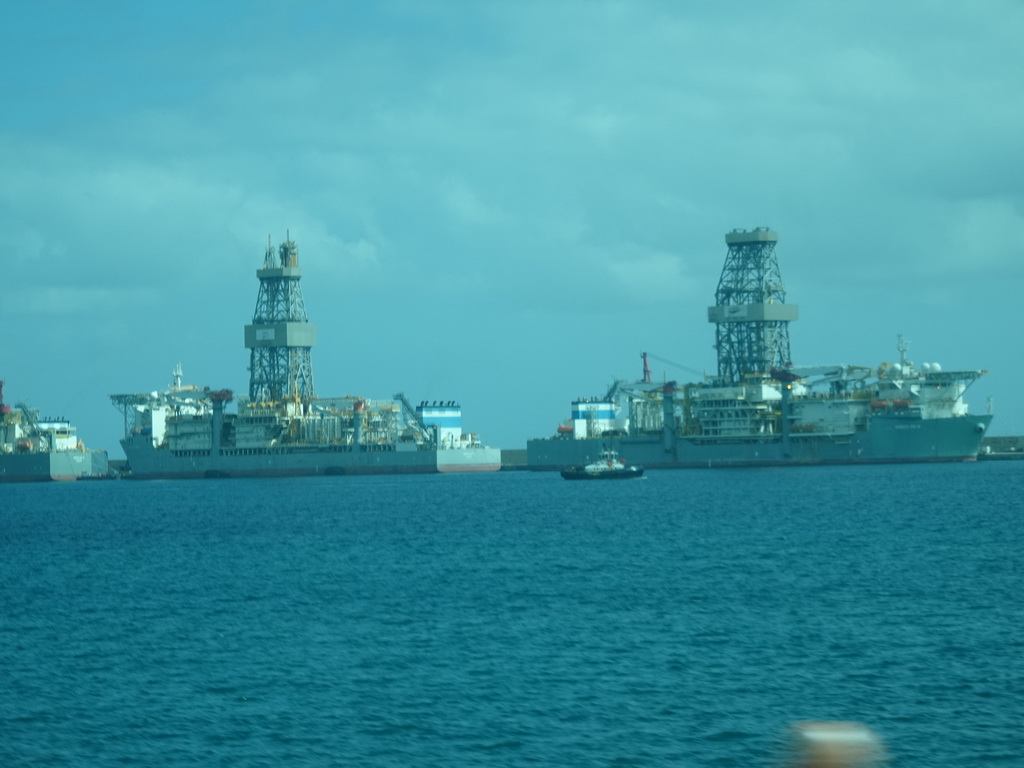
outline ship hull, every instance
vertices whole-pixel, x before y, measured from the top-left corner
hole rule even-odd
[[[354,450],[350,445],[343,450],[306,448],[257,451],[223,451],[218,455],[197,452],[176,454],[166,449],[155,449],[147,438],[138,437],[121,440],[132,479],[187,479],[226,477],[240,478],[301,476],[427,474],[496,471],[500,469],[500,448],[476,448],[433,450],[400,449],[374,450],[369,446]]]
[[[632,462],[651,468],[710,468],[805,465],[940,462],[976,461],[984,434],[992,417],[988,414],[937,419],[894,416],[875,417],[867,430],[848,434],[803,434],[781,437],[723,439],[675,437],[666,441],[662,436],[603,439],[534,439],[527,442],[527,469],[545,471],[560,470],[592,460],[611,442],[619,453]]]
[[[73,481],[85,478],[99,478],[107,476],[108,470],[107,455],[105,451],[66,451],[66,452],[11,454],[0,456],[0,482],[24,482]]]
[[[582,468],[578,467],[561,471],[561,476],[567,480],[612,480],[635,479],[643,476],[644,470],[636,467],[625,469],[609,470],[601,472],[588,472]]]

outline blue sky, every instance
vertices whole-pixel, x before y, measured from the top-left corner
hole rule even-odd
[[[713,328],[706,320],[725,254],[724,232],[766,225],[781,233],[777,253],[789,298],[802,316],[789,330],[795,364],[876,364],[897,359],[896,334],[908,338],[912,360],[991,372],[967,393],[975,412],[992,400],[997,434],[1024,433],[1018,382],[1024,379],[1019,330],[1024,320],[1024,85],[1024,6],[1014,0],[825,3],[796,0],[712,4],[665,1],[373,2],[64,3],[43,1],[0,8],[0,229],[4,234],[0,370],[8,399],[73,419],[88,444],[120,457],[121,422],[107,395],[163,389],[180,360],[189,383],[246,392],[248,355],[241,331],[253,315],[266,237],[297,240],[307,310],[319,329],[312,362],[318,395],[458,400],[464,407],[464,427],[507,449],[552,433],[575,396],[602,394],[612,377],[637,378],[644,350],[655,356],[654,377],[688,381],[691,369],[714,371]]]

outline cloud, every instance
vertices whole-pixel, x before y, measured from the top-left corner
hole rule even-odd
[[[984,0],[969,7],[925,2],[833,4],[794,0],[696,6],[665,1],[515,3],[231,4],[206,7],[186,1],[171,11],[158,6],[46,15],[30,4],[15,8],[3,65],[14,74],[0,86],[8,110],[0,136],[0,218],[8,253],[0,320],[10,326],[26,311],[59,313],[62,322],[107,317],[104,338],[140,335],[130,372],[149,366],[164,372],[182,352],[219,351],[186,366],[211,377],[244,372],[244,363],[223,363],[251,312],[265,241],[297,240],[307,293],[324,346],[340,335],[354,357],[377,330],[393,344],[412,323],[420,333],[443,337],[449,314],[473,305],[477,321],[461,324],[457,345],[475,346],[528,333],[533,342],[498,398],[534,383],[528,364],[552,371],[580,331],[615,313],[619,338],[579,354],[604,372],[608,343],[626,346],[672,322],[673,333],[644,342],[677,360],[691,333],[703,339],[692,354],[707,354],[711,337],[704,321],[726,250],[721,235],[736,227],[771,226],[780,232],[779,261],[792,298],[809,310],[797,331],[826,360],[836,344],[887,337],[890,325],[929,324],[939,344],[976,349],[981,304],[1012,305],[1020,278],[1024,103],[1019,98],[1024,8],[1006,0]],[[477,386],[454,351],[434,350],[452,386]],[[124,370],[119,351],[99,346],[108,367]]]
[[[476,226],[498,223],[504,219],[502,212],[496,208],[484,202],[480,194],[463,179],[454,178],[445,180],[442,185],[441,196],[444,206],[453,218],[455,226],[463,225]]]
[[[1024,232],[1024,201],[1019,199],[997,198],[991,197],[967,202],[961,206],[960,215],[952,221],[952,248],[942,266],[948,270],[947,274],[970,272],[991,275],[994,269],[998,273],[1003,267],[1011,266],[1019,279],[1024,277],[1024,243],[1019,238],[1007,239],[1006,234],[1015,231]]]
[[[24,317],[43,316],[79,316],[95,312],[98,307],[116,307],[118,312],[133,313],[151,309],[160,302],[161,293],[155,288],[120,290],[52,284],[48,286],[32,287],[14,293],[5,301],[5,312]]]
[[[648,304],[660,302],[676,302],[691,294],[695,288],[692,282],[686,278],[682,263],[676,254],[661,252],[636,254],[631,258],[616,259],[607,264],[607,269],[620,294],[616,299],[639,304]]]

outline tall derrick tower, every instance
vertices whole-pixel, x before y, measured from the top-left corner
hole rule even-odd
[[[308,321],[300,286],[302,273],[297,264],[297,250],[294,241],[287,240],[277,248],[277,259],[273,247],[268,243],[263,269],[257,270],[260,286],[252,324],[245,326],[245,346],[251,350],[249,397],[252,402],[271,402],[296,397],[304,401],[315,398],[310,353],[315,341],[315,326]]]
[[[716,325],[716,347],[718,359],[718,376],[725,383],[740,383],[749,375],[768,376],[772,367],[782,368],[791,364],[788,323],[798,318],[798,305],[785,304],[785,291],[774,252],[778,237],[777,233],[767,228],[757,228],[751,231],[735,230],[725,236],[728,252],[715,297],[716,305],[708,308],[708,320]]]

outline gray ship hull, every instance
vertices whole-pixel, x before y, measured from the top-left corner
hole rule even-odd
[[[105,451],[87,450],[89,451],[66,451],[0,455],[0,482],[26,482],[71,481],[86,478],[99,478],[106,477],[108,473],[108,459]]]
[[[484,447],[444,449],[419,449],[415,446],[387,446],[388,450],[373,449],[369,446],[339,446],[335,448],[287,448],[254,450],[248,449],[222,450],[218,455],[211,452],[177,452],[155,448],[146,436],[138,436],[121,440],[132,479],[156,479],[230,477],[270,477],[336,475],[421,474],[483,472],[500,470],[500,449]]]
[[[992,417],[986,414],[934,419],[895,415],[875,416],[866,431],[843,434],[814,434],[726,439],[670,436],[575,439],[552,438],[530,440],[527,444],[527,468],[533,470],[559,470],[593,460],[610,442],[627,461],[651,468],[702,468],[807,465],[973,461],[977,459],[982,439]]]

